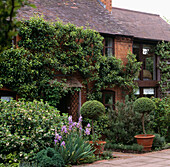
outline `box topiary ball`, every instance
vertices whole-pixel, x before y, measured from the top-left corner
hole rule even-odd
[[[81,108],[81,113],[83,117],[83,118],[87,118],[91,119],[96,120],[103,114],[105,113],[105,106],[100,102],[96,100],[90,100],[92,101],[88,101],[83,104]]]
[[[134,106],[134,111],[135,111],[142,113],[146,113],[144,112],[148,113],[154,110],[155,108],[155,103],[150,99],[146,97],[140,97],[142,98],[138,98],[134,103],[133,108]]]

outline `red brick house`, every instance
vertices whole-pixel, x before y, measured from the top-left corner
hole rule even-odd
[[[159,97],[160,95],[159,86],[158,82],[161,78],[160,77],[160,72],[157,66],[160,58],[153,55],[148,54],[150,49],[154,46],[160,41],[170,41],[170,25],[167,23],[158,15],[123,9],[112,7],[112,0],[29,0],[38,8],[25,7],[19,11],[18,16],[20,18],[29,19],[34,13],[43,14],[45,19],[48,20],[54,21],[58,18],[65,23],[72,23],[78,26],[87,26],[99,32],[104,38],[104,47],[103,54],[108,55],[108,56],[113,55],[118,58],[122,59],[125,64],[127,61],[126,57],[128,52],[130,51],[137,55],[137,59],[143,62],[143,64],[140,75],[137,81],[139,86],[139,90],[136,94],[140,96],[152,96]],[[77,114],[77,111],[80,111],[80,107],[86,100],[86,91],[83,87],[80,92],[74,95],[69,95],[63,98],[59,107],[61,110],[69,112],[71,114]],[[103,92],[103,102],[106,107],[108,103],[108,99],[112,97],[114,102],[123,98],[123,96],[121,88],[115,87],[112,89],[108,89]],[[76,74],[73,77],[68,79],[68,85],[71,87],[82,87],[82,83],[81,76]]]

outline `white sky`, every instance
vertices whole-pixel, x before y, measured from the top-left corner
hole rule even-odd
[[[162,18],[163,16],[166,17],[169,21],[170,19],[170,0],[112,0],[112,6],[115,7],[123,8],[128,9],[144,12],[156,14],[159,14]]]

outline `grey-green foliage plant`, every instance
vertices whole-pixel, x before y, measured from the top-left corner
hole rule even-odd
[[[134,135],[135,137],[136,133],[141,133],[141,130],[140,130],[142,127],[140,122],[141,118],[141,115],[133,110],[133,106],[134,100],[129,98],[129,96],[125,96],[125,101],[118,101],[115,105],[115,110],[111,109],[113,108],[108,109],[108,126],[103,133],[106,135],[107,139],[113,143],[125,144],[125,145],[129,144],[133,144],[134,140]],[[147,122],[149,119],[149,117],[147,117]]]
[[[40,101],[26,102],[22,100],[19,101],[12,100],[9,102],[0,101],[0,148],[2,155],[6,155],[10,153],[16,152],[16,160],[26,159],[24,160],[30,159],[39,151],[48,146],[53,146],[53,137],[56,127],[59,128],[65,120],[66,116],[61,116],[58,110],[47,103]]]
[[[133,107],[134,105],[134,111],[138,112],[142,114],[142,119],[141,117],[142,121],[143,133],[146,134],[145,130],[144,121],[144,117],[145,113],[149,113],[155,109],[155,107],[156,107],[154,102],[150,99],[146,97],[143,97],[139,98],[135,101]]]
[[[157,150],[162,149],[165,145],[166,144],[165,137],[161,137],[161,135],[159,134],[153,134],[155,135],[152,146],[153,148],[153,149]]]
[[[100,117],[100,116],[104,115],[105,111],[105,106],[100,102],[96,100],[90,100],[92,101],[87,101],[82,105],[81,109],[81,113],[84,119],[86,119],[87,118],[92,120],[92,127],[93,141],[94,139],[94,134],[95,136],[94,127],[94,120],[98,120]]]
[[[65,164],[78,164],[82,161],[90,156],[92,156],[94,151],[93,151],[91,146],[86,139],[84,139],[79,133],[77,134],[71,134],[67,136],[67,139],[65,143],[65,146],[56,147],[59,152],[64,160]]]
[[[37,153],[37,154],[35,158],[37,162],[38,166],[39,167],[63,167],[65,164],[63,159],[59,152],[58,152],[53,148],[47,147],[49,148],[44,149]]]

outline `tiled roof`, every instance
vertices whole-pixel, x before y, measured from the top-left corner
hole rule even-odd
[[[69,22],[74,24],[78,26],[82,26],[86,27],[87,26],[101,33],[130,35],[130,33],[125,30],[126,29],[120,27],[114,20],[112,15],[105,9],[101,6],[97,0],[29,0],[32,2],[31,3],[35,4],[37,8],[36,9],[29,7],[25,7],[20,10],[19,11],[18,17],[27,19],[31,16],[33,16],[33,13],[38,13],[43,14],[45,19],[48,20],[54,21],[58,18],[64,22],[64,23],[68,23]]]
[[[170,41],[170,24],[169,24],[160,17],[159,15],[141,12],[124,9],[118,8],[112,8],[112,14],[116,22],[118,23],[132,34],[133,34],[134,37],[146,39],[161,40]]]
[[[97,31],[101,33],[105,33],[109,34],[118,35],[134,36],[134,37],[147,39],[160,40],[170,41],[170,25],[167,23],[158,15],[151,14],[123,9],[117,8],[113,8],[112,14],[102,7],[98,0],[28,0],[32,3],[36,5],[36,9],[29,7],[25,7],[19,10],[18,18],[22,18],[29,19],[34,13],[43,14],[46,20],[56,21],[58,17],[61,20],[65,23],[72,23],[80,27],[81,26],[88,27]]]

